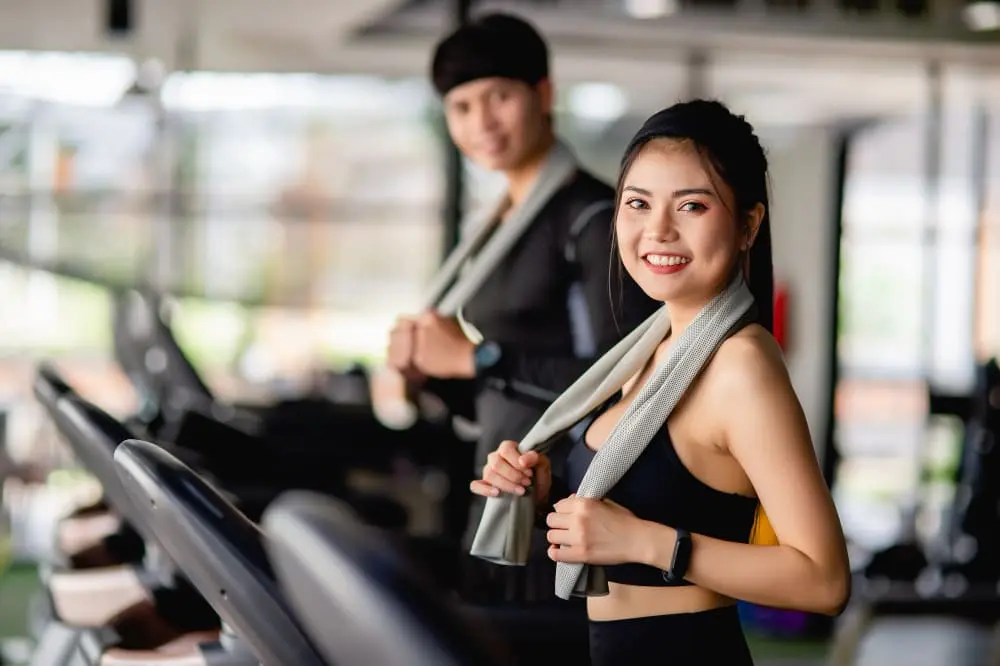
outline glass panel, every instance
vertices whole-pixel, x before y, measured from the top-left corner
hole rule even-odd
[[[903,535],[931,539],[939,531],[954,490],[954,475],[961,444],[962,426],[953,418],[928,415],[928,389],[954,394],[969,390],[973,379],[974,280],[971,269],[978,257],[982,268],[987,262],[970,225],[974,217],[973,114],[967,109],[945,109],[940,189],[933,220],[927,219],[923,168],[926,132],[919,118],[887,122],[859,135],[853,143],[845,192],[840,287],[841,317],[838,326],[838,354],[843,374],[836,389],[835,438],[842,457],[835,494],[847,534],[859,544],[874,548],[889,546]],[[980,270],[979,304],[984,304],[989,270]],[[978,311],[982,332],[988,325],[992,305]],[[934,225],[934,233],[925,232],[927,222]]]
[[[986,155],[986,180],[984,210],[981,217],[981,231],[978,257],[976,349],[978,358],[982,361],[991,356],[1000,356],[1000,107],[989,112]]]
[[[980,361],[993,356],[1000,356],[1000,206],[985,213],[978,259],[977,329],[977,355]]]
[[[300,307],[327,307],[351,310],[402,311],[413,306],[440,259],[440,194],[443,188],[437,139],[428,123],[374,123],[372,128],[339,128],[318,118],[283,118],[260,112],[234,124],[221,117],[190,127],[196,145],[193,207],[187,211],[181,264],[176,271],[184,292],[217,298]],[[377,149],[365,136],[372,132],[382,137]]]
[[[973,348],[975,292],[975,278],[974,267],[977,253],[973,234],[966,230],[952,228],[941,230],[934,252],[932,289],[934,310],[932,319],[931,354],[928,378],[937,391],[949,393],[961,393],[969,391],[973,387],[975,357]]]
[[[921,227],[925,218],[924,177],[924,131],[922,118],[906,118],[883,122],[864,131],[852,143],[844,192],[843,221],[845,231],[852,232],[857,228],[869,229],[890,227],[894,230]]]
[[[926,419],[927,387],[922,379],[924,364],[925,273],[927,269],[924,231],[926,215],[922,184],[923,126],[917,118],[883,122],[859,134],[851,144],[843,207],[843,234],[841,239],[840,314],[837,324],[837,347],[841,376],[835,392],[835,442],[841,456],[834,493],[846,535],[857,545],[873,549],[887,546],[911,526],[919,478],[919,456]]]
[[[152,108],[141,104],[101,109],[42,105],[31,120],[21,128],[21,146],[12,142],[11,151],[23,151],[23,156],[15,158],[4,188],[12,195],[0,212],[0,242],[11,255],[44,266],[54,266],[95,279],[114,282],[133,282],[141,273],[148,245],[148,227],[152,211],[154,183],[149,168],[154,136]]]
[[[923,323],[922,307],[924,251],[920,244],[912,242],[854,242],[846,237],[842,242],[842,256],[840,286],[840,316],[837,345],[844,377],[859,372],[884,376],[920,376],[922,369],[921,351]]]
[[[182,84],[174,84],[168,97],[182,135],[182,220],[175,239],[181,249],[174,268],[181,294],[173,321],[179,340],[216,390],[226,395],[271,381],[287,388],[309,380],[317,370],[356,361],[377,364],[384,353],[389,328],[397,315],[414,311],[441,258],[441,199],[445,186],[439,129],[425,85],[412,82],[345,77],[220,77],[227,95],[217,93],[210,108]],[[226,106],[258,89],[267,101],[233,113]],[[185,86],[203,86],[201,79],[190,79]]]

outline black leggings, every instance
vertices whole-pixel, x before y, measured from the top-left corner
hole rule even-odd
[[[589,622],[591,666],[615,666],[622,664],[641,666],[670,665],[679,666],[718,664],[729,666],[752,666],[753,661],[741,627],[737,606],[732,605],[706,611],[655,616],[632,619]]]

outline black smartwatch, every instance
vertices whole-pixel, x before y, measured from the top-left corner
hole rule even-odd
[[[669,583],[676,584],[683,581],[688,569],[690,562],[692,547],[692,542],[690,533],[686,530],[678,528],[676,531],[676,539],[674,552],[669,570],[663,572],[663,579]]]
[[[488,373],[499,364],[502,358],[502,349],[498,343],[490,341],[484,341],[476,346],[474,350],[474,364],[476,375],[481,376]]]

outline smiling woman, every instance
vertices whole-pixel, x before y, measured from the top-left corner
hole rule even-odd
[[[745,260],[766,215],[766,185],[754,205],[737,202],[735,192],[720,175],[705,149],[684,137],[656,137],[636,146],[625,156],[623,172],[625,177],[620,186],[617,222],[617,235],[622,263],[647,294],[660,301],[673,303],[672,315],[676,318],[677,308],[692,304],[697,310],[730,280],[734,269],[732,258],[737,257],[736,266],[746,269]],[[655,276],[676,275],[676,279],[658,280]]]
[[[527,498],[529,488],[548,528],[549,556],[562,567],[563,593],[588,594],[592,664],[599,666],[622,662],[651,664],[650,656],[661,652],[670,664],[721,663],[738,666],[752,663],[734,601],[837,615],[849,596],[850,580],[845,543],[836,511],[818,465],[802,409],[793,390],[779,348],[771,334],[773,294],[768,214],[767,159],[751,126],[720,103],[700,100],[673,106],[649,118],[625,152],[617,191],[615,229],[621,265],[649,296],[664,303],[664,309],[603,358],[557,400],[522,443],[503,442],[472,491],[497,499],[503,492]],[[547,438],[546,424],[561,423],[561,411],[575,416],[568,430],[573,443],[561,478],[534,442]],[[481,553],[490,557],[490,525],[484,521]],[[606,589],[591,583],[595,567],[606,576]],[[566,403],[589,394],[583,406]]]

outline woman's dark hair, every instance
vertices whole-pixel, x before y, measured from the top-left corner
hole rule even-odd
[[[746,224],[749,214],[758,203],[764,205],[764,215],[747,258],[747,284],[756,301],[758,323],[769,331],[773,331],[773,273],[767,178],[767,160],[763,149],[751,125],[741,116],[735,115],[722,102],[700,99],[676,104],[656,113],[647,120],[627,146],[622,160],[617,188],[615,211],[619,210],[624,180],[634,161],[645,145],[656,139],[672,139],[690,142],[733,191],[737,222]]]

